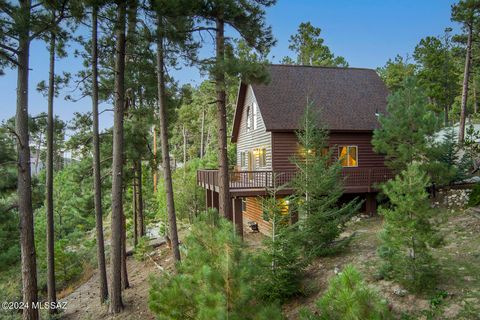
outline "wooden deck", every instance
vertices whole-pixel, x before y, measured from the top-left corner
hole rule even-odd
[[[231,194],[237,196],[255,196],[266,195],[268,189],[287,185],[294,177],[297,171],[232,171],[229,173],[230,189]],[[376,184],[384,182],[392,178],[393,174],[388,168],[382,167],[368,167],[366,168],[343,168],[342,171],[344,182],[345,193],[359,193],[374,192]],[[218,170],[197,170],[197,184],[205,189],[218,192],[218,181],[219,175]],[[291,189],[285,188],[279,193],[287,194],[291,193]]]

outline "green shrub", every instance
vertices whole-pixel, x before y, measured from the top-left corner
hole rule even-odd
[[[317,302],[318,312],[315,314],[304,309],[301,314],[301,319],[306,320],[373,320],[392,319],[388,306],[386,301],[380,297],[378,293],[367,286],[364,282],[360,274],[353,266],[349,265],[340,273],[332,279],[326,292]]]
[[[477,183],[472,190],[469,197],[468,206],[472,207],[480,205],[480,183]]]
[[[152,247],[149,244],[149,239],[146,237],[141,237],[139,239],[133,255],[136,261],[144,261],[146,257],[146,254],[151,251]]]

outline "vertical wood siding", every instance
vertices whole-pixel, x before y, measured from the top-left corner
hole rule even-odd
[[[329,136],[329,144],[330,148],[334,148],[333,153],[334,157],[338,155],[337,147],[341,145],[354,145],[358,147],[358,167],[384,167],[384,156],[374,152],[371,142],[372,136],[372,132],[361,132],[357,133],[345,132],[332,132]],[[298,145],[296,136],[294,132],[272,132],[273,170],[286,170],[295,169],[295,166],[290,162],[290,158],[298,151]]]
[[[271,226],[270,222],[263,220],[262,215],[263,213],[260,199],[253,197],[246,197],[246,209],[243,213],[243,221],[246,225],[250,221],[254,221],[258,224],[259,230],[262,234],[270,235],[271,230]]]
[[[256,148],[266,148],[266,167],[260,167],[258,157],[256,157],[255,170],[272,170],[272,133],[266,131],[265,125],[253,93],[252,87],[248,86],[245,98],[245,103],[241,117],[237,143],[237,167],[244,171],[248,170],[248,158],[245,162],[245,166],[241,166],[241,152],[247,152]],[[249,105],[252,110],[255,101],[256,108],[256,124],[255,129],[252,128],[248,133],[246,129],[247,121],[247,110]]]

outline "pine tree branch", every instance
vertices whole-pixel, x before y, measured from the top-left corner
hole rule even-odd
[[[11,63],[17,66],[18,67],[20,67],[20,65],[17,60],[16,60],[7,53],[5,51],[1,50],[0,51],[0,56],[2,57]]]
[[[17,55],[19,54],[19,51],[15,49],[14,48],[4,44],[0,43],[0,48],[2,48],[13,53]]]

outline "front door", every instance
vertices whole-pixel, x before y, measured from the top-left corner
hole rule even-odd
[[[252,150],[251,150],[249,151],[248,152],[248,169],[249,173],[248,175],[250,180],[253,180],[253,171],[255,171],[255,156]]]

